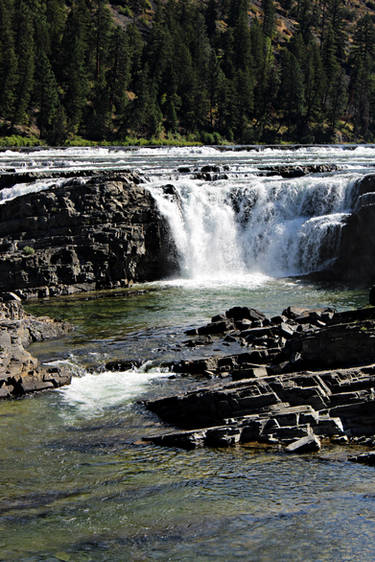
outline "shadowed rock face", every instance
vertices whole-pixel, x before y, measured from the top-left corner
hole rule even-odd
[[[352,214],[348,217],[342,229],[338,255],[335,264],[327,270],[313,275],[310,277],[336,282],[343,282],[350,285],[359,286],[368,286],[375,281],[375,238],[374,234],[375,214],[375,174],[371,174],[358,181],[354,205]]]
[[[125,173],[106,173],[91,177],[86,183],[75,179],[60,187],[26,195],[13,200],[0,207],[0,290],[20,290],[23,296],[46,296],[88,290],[126,286],[131,282],[152,281],[176,272],[177,264],[175,248],[166,223],[161,217],[149,192],[141,184],[137,174]]]
[[[19,300],[15,299],[8,302],[0,302],[0,399],[9,398],[17,398],[36,391],[52,389],[70,383],[71,374],[66,367],[40,366],[38,361],[24,348],[33,342],[65,335],[71,328],[68,324],[54,321],[48,318],[36,318],[24,312]]]

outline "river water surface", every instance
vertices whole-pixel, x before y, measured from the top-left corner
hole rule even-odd
[[[375,558],[375,473],[373,468],[348,463],[344,450],[337,448],[324,452],[324,456],[295,458],[247,448],[193,450],[164,449],[142,443],[142,437],[163,431],[164,425],[143,407],[141,400],[187,389],[197,384],[190,378],[172,378],[158,366],[162,360],[201,352],[188,350],[181,344],[186,338],[184,331],[235,305],[253,306],[273,316],[292,304],[314,307],[330,305],[340,310],[367,304],[367,292],[341,288],[334,290],[302,283],[292,276],[315,269],[323,259],[317,250],[323,237],[332,236],[332,253],[342,218],[349,212],[356,179],[373,170],[375,148],[318,147],[297,149],[217,150],[213,148],[112,150],[108,149],[75,149],[1,153],[2,169],[43,170],[49,169],[124,168],[138,169],[147,177],[147,185],[170,224],[179,253],[182,277],[153,284],[93,299],[64,298],[28,304],[28,310],[72,321],[76,330],[59,341],[33,345],[31,351],[43,361],[66,361],[74,372],[72,386],[26,399],[0,403],[0,559],[9,560],[370,560]],[[262,177],[258,173],[268,165],[287,164],[335,163],[339,166],[338,172],[288,180],[278,176]],[[193,173],[179,172],[178,167],[200,168],[212,164],[229,167],[224,178],[216,182],[195,179]],[[115,358],[142,360],[142,367],[124,372],[107,372],[104,363]],[[2,192],[3,203],[30,190],[47,189],[53,182],[40,181]],[[165,193],[164,184],[173,184],[180,202]],[[211,345],[208,353],[224,353],[225,349]]]

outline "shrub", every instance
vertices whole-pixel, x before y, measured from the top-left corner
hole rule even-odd
[[[35,249],[29,246],[25,246],[23,249],[23,254],[27,256],[33,255],[35,253]]]

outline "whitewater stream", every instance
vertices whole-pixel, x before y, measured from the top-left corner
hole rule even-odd
[[[173,377],[158,366],[164,359],[198,356],[203,351],[184,348],[185,329],[207,322],[211,316],[236,305],[249,305],[274,316],[289,305],[332,306],[339,310],[367,304],[367,291],[324,288],[300,281],[298,277],[327,265],[334,259],[342,223],[353,205],[357,179],[374,172],[375,150],[374,146],[336,147],[287,148],[245,147],[51,149],[0,153],[2,171],[35,172],[127,169],[139,171],[169,225],[177,248],[181,274],[178,278],[140,286],[144,293],[123,292],[96,299],[62,298],[30,303],[27,308],[32,312],[69,320],[77,328],[64,339],[32,345],[31,352],[46,362],[65,361],[74,371],[72,386],[23,400],[0,403],[0,560],[85,560],[370,560],[375,558],[375,469],[348,463],[339,447],[325,453],[324,457],[294,458],[242,448],[183,451],[142,444],[142,437],[163,431],[164,425],[144,408],[140,401],[194,387],[194,379]],[[0,191],[0,205],[28,193],[64,184],[68,179],[39,180]],[[288,179],[266,173],[278,166],[304,166],[309,165],[336,165],[335,171]],[[115,358],[142,361],[141,368],[115,373],[104,370],[105,362]],[[219,179],[212,181],[200,174],[205,166],[219,167]],[[205,353],[226,353],[227,349],[213,344]]]

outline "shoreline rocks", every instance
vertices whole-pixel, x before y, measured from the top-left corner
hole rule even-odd
[[[193,391],[146,402],[146,408],[158,415],[160,419],[177,429],[147,439],[153,443],[168,446],[191,448],[199,446],[229,446],[254,442],[284,449],[289,453],[302,454],[319,450],[322,445],[328,442],[344,444],[351,440],[368,439],[375,444],[375,307],[336,313],[331,309],[318,309],[312,310],[290,307],[280,315],[270,319],[253,309],[237,307],[213,318],[204,331],[218,342],[225,340],[229,333],[233,339],[240,341],[247,350],[239,353],[175,362],[168,365],[176,372],[189,374],[202,379],[213,378]],[[202,333],[202,327],[188,331],[192,337]]]
[[[58,366],[42,366],[25,348],[34,342],[65,335],[72,329],[68,323],[58,322],[46,317],[37,318],[25,313],[19,298],[13,294],[0,295],[0,399],[18,398],[37,391],[53,389],[71,383],[71,374],[66,367]]]

